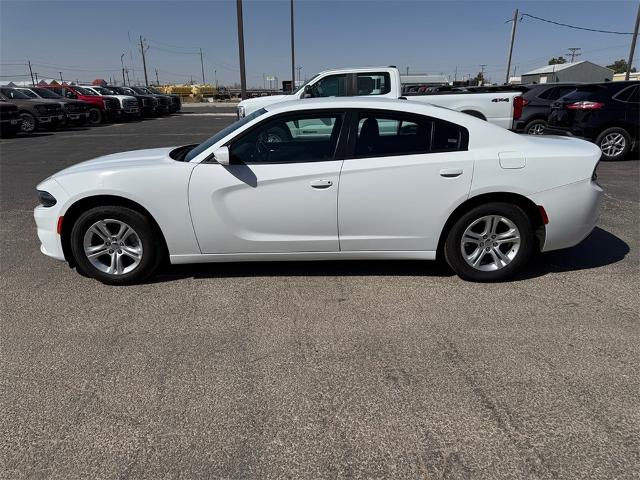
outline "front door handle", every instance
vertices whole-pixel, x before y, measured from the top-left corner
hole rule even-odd
[[[325,189],[331,187],[333,184],[333,182],[329,180],[315,180],[310,183],[311,187],[318,189]]]
[[[441,169],[439,174],[443,177],[448,178],[453,178],[462,175],[463,171],[462,169],[458,168],[451,168],[449,169]]]

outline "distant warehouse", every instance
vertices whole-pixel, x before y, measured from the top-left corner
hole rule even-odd
[[[593,63],[588,61],[579,61],[579,62],[549,65],[528,72],[521,75],[521,84],[535,83],[540,84],[546,83],[567,82],[577,82],[594,83],[598,82],[611,81],[614,74],[613,70]]]

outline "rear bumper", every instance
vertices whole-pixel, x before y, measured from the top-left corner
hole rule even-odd
[[[599,218],[603,191],[598,184],[590,179],[581,181],[535,194],[529,197],[535,204],[543,206],[549,218],[549,222],[546,226],[545,239],[542,251],[551,251],[575,246],[587,237],[595,227]]]

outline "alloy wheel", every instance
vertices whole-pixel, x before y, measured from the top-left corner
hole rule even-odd
[[[600,147],[602,152],[609,157],[615,157],[619,155],[624,151],[626,146],[626,142],[625,138],[622,134],[614,132],[606,135],[600,142]]]
[[[30,133],[34,131],[36,126],[35,123],[35,119],[30,115],[22,115],[21,118],[22,121],[21,126],[22,131],[26,133]]]
[[[488,215],[473,221],[465,230],[460,242],[460,248],[465,262],[476,270],[485,271],[494,271],[502,269],[511,263],[516,257],[520,249],[521,239],[521,234],[514,222],[503,216],[497,215]]]
[[[122,275],[133,271],[142,262],[143,249],[140,237],[132,227],[123,221],[112,219],[103,219],[92,224],[86,231],[84,235],[83,246],[86,257],[95,268],[102,272],[113,275]]]
[[[541,123],[537,123],[533,125],[528,129],[527,133],[531,135],[542,135],[545,128],[545,125]]]

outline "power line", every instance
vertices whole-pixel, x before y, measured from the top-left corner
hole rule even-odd
[[[624,32],[612,31],[582,27],[577,26],[546,19],[525,13],[521,13],[521,19],[526,16],[537,20],[569,28],[580,30],[602,33],[621,35],[634,35],[630,32]]]

